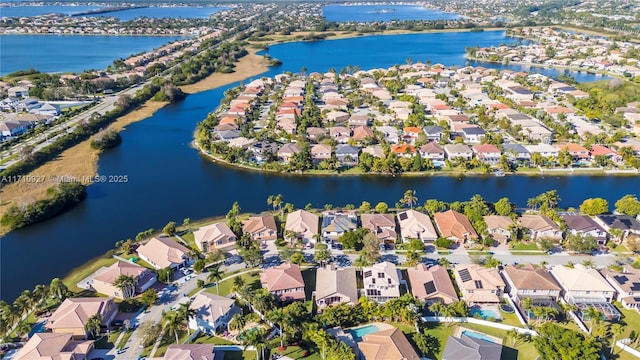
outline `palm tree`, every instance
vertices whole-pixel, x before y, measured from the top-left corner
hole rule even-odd
[[[216,288],[218,296],[219,294],[219,283],[223,276],[223,272],[216,266],[209,269],[209,274],[207,278],[208,282],[215,282],[216,284]]]
[[[49,287],[50,293],[50,295],[60,300],[62,300],[67,297],[69,291],[66,285],[58,278],[54,278],[51,282]]]
[[[16,306],[19,310],[19,314],[22,315],[29,312],[33,305],[34,299],[33,299],[29,290],[24,290],[21,294],[14,302],[14,306]]]
[[[256,349],[256,360],[264,359],[264,350],[266,343],[265,336],[266,334],[264,328],[253,328],[244,331],[238,334],[238,338],[245,347],[252,346]]]
[[[99,314],[95,314],[88,319],[85,325],[85,330],[88,332],[89,336],[95,339],[99,333],[100,329],[102,325],[102,319],[100,315]]]
[[[233,280],[232,290],[236,292],[243,288],[245,285],[245,279],[240,276],[236,276]]]
[[[600,323],[602,320],[602,316],[598,310],[594,307],[593,306],[589,306],[583,314],[585,314],[582,316],[588,317],[590,325],[589,329],[589,333],[592,333],[592,331],[595,325]]]
[[[594,268],[595,266],[595,264],[593,260],[584,260],[582,263],[583,266],[587,268]]]
[[[21,320],[17,325],[15,329],[15,332],[17,336],[29,335],[27,334],[32,330],[32,326],[28,321],[24,320]]]
[[[125,300],[130,298],[134,296],[136,288],[137,281],[133,276],[122,274],[113,281],[112,285],[122,291],[123,297]]]
[[[35,286],[33,292],[32,290],[32,295],[36,302],[39,303],[41,302],[48,296],[49,290],[46,285],[39,284]]]
[[[170,311],[165,313],[163,317],[164,327],[166,331],[173,332],[175,336],[176,344],[179,344],[178,330],[182,324],[182,320],[179,314],[175,311]]]
[[[556,207],[561,199],[560,198],[557,192],[557,190],[551,190],[544,193],[539,196],[541,203],[547,207],[552,209]]]
[[[432,312],[436,313],[437,316],[441,316],[442,312],[443,313],[445,306],[440,302],[435,302],[429,306],[429,310]]]
[[[181,321],[185,321],[188,334],[190,335],[190,331],[189,322],[190,319],[195,317],[197,314],[196,310],[190,307],[191,303],[190,300],[189,302],[181,303],[178,307],[177,312]]]
[[[439,265],[447,269],[451,266],[450,261],[446,258],[443,257],[438,260]]]
[[[284,324],[286,316],[286,314],[284,313],[282,308],[276,308],[272,310],[267,314],[267,319],[273,323],[277,325],[279,324],[280,325],[279,329],[280,339],[280,348],[284,348],[283,342],[284,328]]]
[[[611,351],[612,355],[615,348],[616,340],[617,336],[621,335],[624,331],[624,327],[620,324],[618,323],[614,323],[616,324],[611,325],[611,332],[613,336],[613,339],[611,347]]]
[[[416,196],[416,191],[414,190],[409,190],[405,191],[404,195],[400,202],[406,205],[410,206],[411,210],[416,203],[417,203],[418,199]]]
[[[267,200],[268,205],[272,205],[274,212],[276,209],[280,209],[283,202],[283,196],[280,194],[276,194],[278,195],[270,195]]]
[[[245,319],[243,315],[239,313],[238,313],[233,316],[228,324],[228,330],[239,331],[240,331],[245,327],[246,323]]]

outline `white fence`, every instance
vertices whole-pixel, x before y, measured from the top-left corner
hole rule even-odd
[[[616,341],[616,346],[621,348],[625,351],[629,353],[638,358],[640,358],[640,351],[634,349],[626,345],[620,341]]]
[[[421,317],[421,320],[425,322],[451,322],[464,323],[466,322],[490,327],[508,331],[511,330],[515,330],[519,333],[524,334],[528,334],[534,336],[539,335],[535,331],[514,326],[492,322],[469,317],[441,317],[427,316],[425,317]]]
[[[503,294],[503,297],[509,304],[514,310],[515,314],[516,315],[518,319],[524,327],[528,327],[527,324],[526,320],[525,320],[520,312],[519,308],[517,307],[511,298],[508,294]]]

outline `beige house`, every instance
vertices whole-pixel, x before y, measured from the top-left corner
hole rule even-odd
[[[172,344],[167,349],[164,356],[159,358],[151,358],[148,360],[213,360],[217,359],[214,352],[215,345],[211,344]]]
[[[447,210],[449,211],[434,213],[434,219],[438,230],[443,237],[461,243],[477,239],[479,237],[468,219],[465,215],[453,210]]]
[[[70,333],[35,333],[24,346],[23,348],[19,350],[13,358],[15,360],[61,360],[65,359],[80,360],[88,359],[89,355],[94,348],[94,340],[78,341],[74,340],[74,336]]]
[[[521,268],[510,265],[505,266],[502,274],[507,284],[507,290],[510,295],[516,302],[520,302],[525,298],[529,298],[533,300],[549,300],[558,301],[560,297],[561,287],[549,272],[544,268],[537,268],[529,264]]]
[[[414,238],[419,239],[426,243],[430,243],[434,241],[439,237],[432,222],[430,217],[426,214],[410,209],[402,212],[398,212],[397,216],[400,228],[402,239],[405,242]]]
[[[316,278],[316,289],[314,293],[316,303],[319,309],[335,304],[344,303],[355,306],[358,302],[358,295],[355,269],[350,267],[348,268],[336,268],[332,266],[325,266],[327,267],[317,269]]]
[[[524,215],[519,218],[520,227],[529,231],[531,240],[537,241],[543,238],[551,239],[558,242],[562,240],[562,232],[557,224],[544,215]]]
[[[242,231],[244,233],[249,233],[253,241],[271,241],[277,239],[277,227],[275,222],[275,218],[271,215],[263,215],[261,216],[254,216],[243,222]]]
[[[216,295],[205,292],[201,292],[195,296],[189,307],[197,312],[195,317],[191,317],[188,322],[189,327],[194,330],[200,330],[200,332],[212,335],[227,330],[228,324],[234,315],[242,312],[241,308],[237,306],[234,299]]]
[[[88,335],[85,325],[90,317],[94,315],[99,314],[104,325],[109,326],[117,314],[118,309],[112,298],[67,298],[59,307],[46,322],[45,328],[57,334],[64,333],[71,334],[76,339],[86,339]]]
[[[572,304],[586,302],[592,303],[599,302],[611,302],[615,295],[615,290],[596,269],[588,268],[581,264],[577,264],[572,268],[561,265],[556,265],[551,268],[550,272],[563,289],[563,296],[566,301]]]
[[[157,269],[161,269],[169,267],[176,269],[182,267],[187,266],[189,259],[188,255],[190,251],[187,247],[169,238],[158,238],[154,237],[144,245],[140,246],[137,250],[139,257]]]
[[[357,345],[364,360],[419,360],[420,358],[400,329],[396,328],[383,330],[362,336],[362,341],[358,342]]]
[[[397,237],[395,220],[393,214],[362,214],[361,217],[362,227],[371,231],[379,239],[385,242],[395,244]]]
[[[502,294],[505,288],[505,284],[497,269],[493,268],[487,268],[477,264],[458,264],[454,266],[454,272],[457,285],[463,295],[464,300],[469,304],[489,303],[500,304]]]
[[[511,229],[515,224],[511,218],[507,216],[491,215],[482,217],[487,225],[487,229],[490,235],[494,240],[504,244],[508,242],[511,238]]]
[[[282,265],[264,270],[260,275],[260,280],[263,288],[265,288],[271,293],[275,295],[280,301],[285,302],[300,300],[305,301],[305,286],[299,265],[293,264],[282,264]]]
[[[287,215],[287,218],[285,226],[285,231],[291,231],[295,233],[305,242],[314,242],[319,232],[319,216],[305,210],[298,210]]]
[[[413,268],[406,269],[412,293],[416,299],[424,300],[428,305],[436,302],[440,302],[444,304],[450,304],[458,301],[459,299],[451,279],[446,268],[439,266],[433,266],[429,268],[424,264],[420,264]]]
[[[135,291],[138,293],[145,291],[155,283],[157,279],[156,274],[141,266],[128,262],[122,261],[118,261],[100,273],[93,277],[91,286],[98,293],[117,298],[124,299],[123,291],[113,285],[117,278],[123,275],[130,276],[134,278],[136,282],[136,287]]]
[[[624,308],[640,311],[640,269],[635,269],[628,265],[624,265],[622,272],[618,272],[608,269],[601,270],[602,274],[613,287],[616,291],[616,300],[620,302]]]
[[[199,250],[204,253],[211,252],[215,250],[222,250],[227,251],[235,249],[237,238],[233,231],[223,222],[204,226],[194,232],[195,243]]]
[[[375,264],[369,267],[365,267],[362,271],[364,288],[364,294],[370,299],[379,303],[383,303],[389,300],[399,298],[400,296],[401,275],[399,271],[393,263],[387,261]]]

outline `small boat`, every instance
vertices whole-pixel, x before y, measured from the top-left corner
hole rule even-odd
[[[499,177],[503,177],[505,176],[505,172],[501,170],[496,170],[494,173],[495,176]]]

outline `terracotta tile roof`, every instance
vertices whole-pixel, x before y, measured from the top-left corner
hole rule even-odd
[[[223,222],[221,222],[201,227],[193,233],[195,242],[197,247],[201,250],[203,250],[202,243],[213,244],[215,245],[218,241],[225,245],[236,240],[236,236],[230,228]]]
[[[464,241],[467,237],[473,239],[477,239],[478,237],[473,227],[466,216],[453,210],[449,210],[447,211],[434,214],[434,219],[441,235],[447,238],[454,238],[460,241]]]
[[[391,145],[390,150],[391,148],[391,151],[397,154],[406,154],[407,152],[411,153],[415,153],[416,151],[415,146],[406,144],[401,144],[399,145]]]
[[[454,266],[454,272],[457,284],[462,292],[465,300],[470,303],[496,302],[500,302],[500,297],[495,292],[496,289],[504,290],[505,284],[496,268],[487,268],[477,264],[458,264]]]
[[[599,145],[593,145],[591,149],[591,154],[592,156],[603,155],[617,155],[619,154],[615,151],[605,146]]]
[[[94,341],[74,341],[72,333],[35,333],[24,346],[13,358],[15,360],[42,360],[85,359],[93,349],[94,345]]]
[[[487,225],[488,230],[498,229],[509,230],[510,225],[514,224],[513,220],[507,216],[490,215],[482,217]]]
[[[519,220],[522,227],[528,229],[535,231],[540,231],[559,230],[559,226],[545,215],[523,215]]]
[[[411,285],[411,291],[415,298],[422,300],[433,299],[441,299],[445,305],[458,301],[458,297],[450,277],[446,268],[439,266],[433,266],[429,268],[424,264],[420,264],[415,268],[411,268],[407,269],[408,278]]]
[[[518,268],[512,265],[506,265],[504,269],[505,276],[509,279],[518,290],[555,290],[560,291],[561,287],[546,269],[542,268],[535,268],[532,266]]]
[[[105,322],[113,312],[117,310],[112,298],[68,298],[58,308],[47,321],[45,327],[52,329],[79,328],[83,328],[89,318],[94,315],[100,314]]]
[[[163,359],[166,360],[212,360],[216,359],[214,351],[215,346],[212,344],[173,344],[168,347]]]
[[[414,134],[418,134],[423,131],[420,128],[416,127],[405,127],[403,131],[404,131],[405,134],[409,134],[410,133]]]
[[[159,268],[165,268],[174,264],[178,264],[184,261],[183,257],[186,257],[190,250],[172,239],[163,237],[159,239],[155,237],[137,249],[138,254],[147,258],[154,262]]]
[[[372,129],[368,127],[364,126],[359,126],[353,129],[353,138],[356,140],[363,140],[367,137],[369,137],[373,138],[375,135]]]
[[[495,154],[496,153],[500,154],[501,153],[500,149],[496,146],[492,144],[478,144],[480,145],[475,145],[472,147],[474,151],[475,152],[479,154],[491,153]]]
[[[397,236],[395,229],[396,225],[394,217],[392,214],[362,214],[361,217],[362,227],[371,230],[379,239],[388,240],[396,240]]]
[[[136,278],[146,271],[146,268],[141,266],[124,261],[117,261],[102,272],[93,277],[94,281],[96,280],[111,284],[121,275],[127,275]]]
[[[589,150],[582,146],[578,144],[574,143],[568,143],[564,145],[558,145],[556,146],[560,149],[564,149],[566,148],[570,153],[579,152],[589,152]]]
[[[360,350],[366,360],[419,360],[420,358],[402,332],[397,328],[387,329],[363,336],[362,341],[357,343]]]
[[[300,268],[297,264],[283,264],[282,265],[264,270],[260,275],[262,286],[272,292],[283,290],[299,288],[304,287],[304,283]],[[302,292],[302,298],[304,298],[304,292]]]
[[[251,217],[243,223],[242,229],[243,233],[257,233],[269,230],[277,232],[277,227],[275,222],[275,218],[271,215],[263,215],[261,216],[255,216]]]

